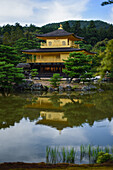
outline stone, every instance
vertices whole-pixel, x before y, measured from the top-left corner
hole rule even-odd
[[[69,85],[67,85],[65,89],[65,91],[72,91],[72,87]]]
[[[14,89],[17,90],[22,90],[20,91],[25,90],[31,90],[32,85],[34,84],[33,80],[30,80],[24,79],[24,83],[23,81],[22,83],[18,85],[14,85]]]
[[[54,90],[55,89],[51,87],[49,88],[48,89],[49,92],[53,92]]]
[[[58,87],[59,91],[64,91],[64,87],[60,86]]]
[[[40,80],[40,78],[39,77],[35,77],[32,79],[36,80]]]
[[[36,83],[32,85],[31,90],[38,90],[39,91],[44,90],[43,85],[40,83]]]
[[[55,90],[53,91],[58,91],[60,89],[57,87],[53,89]]]
[[[84,86],[82,89],[82,91],[86,91],[97,90],[97,87],[93,85],[87,85],[89,86]]]

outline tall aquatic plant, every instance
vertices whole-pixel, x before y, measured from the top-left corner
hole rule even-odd
[[[46,147],[46,162],[49,163],[61,163],[59,162],[68,163],[75,163],[76,159],[76,158],[79,154],[80,158],[79,156],[80,163],[84,158],[90,161],[88,162],[90,163],[96,163],[98,156],[100,152],[109,153],[113,154],[113,146],[111,147],[107,146],[105,147],[95,146],[87,145],[89,146],[83,145],[81,145],[79,150],[78,151],[76,147],[69,147],[71,148],[65,147]]]

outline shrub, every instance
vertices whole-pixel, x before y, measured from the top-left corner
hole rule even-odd
[[[61,74],[56,73],[52,75],[54,76],[52,77],[51,77],[49,81],[50,81],[50,84],[54,87],[58,87],[60,84],[61,78],[63,78],[59,75]]]
[[[36,76],[38,74],[37,69],[33,69],[32,68],[31,73],[32,78]]]
[[[102,163],[106,162],[110,160],[113,160],[113,158],[111,154],[107,153],[105,153],[101,151],[101,152],[98,153],[97,161],[95,162],[100,163]]]

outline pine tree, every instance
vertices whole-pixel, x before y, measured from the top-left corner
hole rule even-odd
[[[85,39],[89,44],[94,45],[97,43],[98,39],[98,34],[94,21],[90,21],[90,23],[86,31]]]
[[[65,67],[66,68],[62,71],[71,78],[70,81],[71,82],[74,77],[77,78],[84,78],[91,77],[92,75],[91,69],[92,63],[92,56],[84,54],[83,52],[74,52],[70,53],[70,54],[67,60],[64,60]]]
[[[21,73],[24,71],[20,68],[16,68],[16,66],[19,62],[19,58],[12,47],[7,46],[3,45],[0,45],[0,86],[3,93],[7,93],[11,92],[12,89],[15,84],[18,84],[23,81],[22,80],[24,77],[25,76]]]
[[[81,28],[80,21],[76,21],[72,28],[72,32],[73,32],[77,35],[81,35],[82,31]]]
[[[3,44],[6,45],[10,45],[11,41],[10,38],[11,38],[9,33],[7,32],[6,31],[3,35]]]
[[[66,21],[63,26],[64,30],[67,30],[65,31],[70,32],[70,26],[68,21]]]

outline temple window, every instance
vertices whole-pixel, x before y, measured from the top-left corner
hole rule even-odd
[[[40,56],[37,56],[37,59],[40,59]]]
[[[60,59],[60,55],[58,55],[57,54],[56,59]]]
[[[52,42],[50,41],[48,42],[49,46],[52,46]]]
[[[62,45],[66,45],[66,42],[64,41],[62,41]]]

